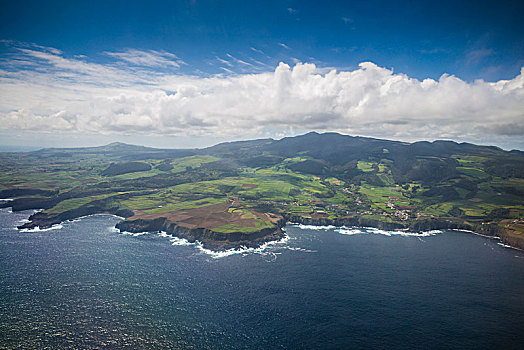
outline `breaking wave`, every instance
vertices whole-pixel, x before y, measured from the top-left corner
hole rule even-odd
[[[17,226],[22,225],[26,223],[28,223],[31,221],[27,218],[24,218],[16,222],[16,224]]]
[[[194,246],[202,253],[206,254],[214,258],[221,258],[233,255],[245,255],[249,254],[270,255],[275,256],[281,253],[271,252],[268,250],[276,245],[281,245],[286,243],[289,241],[289,237],[286,233],[281,239],[267,242],[256,248],[243,246],[239,248],[233,248],[221,251],[216,251],[205,248],[200,241],[191,242],[184,238],[177,237],[169,234],[166,232],[162,231],[155,233],[147,232],[133,233],[125,231],[120,231],[117,227],[112,227],[110,230],[117,233],[136,237],[148,234],[155,234],[161,237],[169,239],[172,246]],[[307,251],[300,248],[291,249],[294,250]]]
[[[121,231],[117,229],[120,234],[132,236],[136,237],[141,236],[147,234],[149,233],[147,232],[139,232],[135,233],[126,231]]]
[[[109,216],[117,218],[123,221],[124,217],[118,216],[113,214],[103,213],[95,213],[97,214],[92,214],[78,217],[73,219],[67,220],[65,222],[75,223],[78,222],[83,219],[91,217],[100,216]]]
[[[354,235],[358,234],[367,233],[361,229],[356,228],[350,229],[342,228],[338,228],[340,229],[335,229],[335,232],[337,232],[344,235]]]
[[[245,255],[249,254],[270,255],[276,258],[277,253],[269,251],[269,249],[276,245],[284,244],[289,241],[289,237],[287,234],[279,240],[271,241],[267,242],[256,248],[248,247],[232,248],[227,250],[221,251],[215,251],[207,249],[202,246],[201,242],[197,241],[195,244],[198,249],[203,253],[207,254],[214,258],[221,258],[233,255]]]
[[[304,230],[326,230],[335,229],[336,227],[337,226],[328,225],[324,226],[308,225],[292,223],[291,224],[293,227],[297,227]]]
[[[52,225],[51,227],[43,229],[39,229],[41,228],[37,226],[37,227],[30,229],[20,229],[20,232],[41,232],[53,230],[60,229],[64,228],[62,224],[58,224],[56,225]]]
[[[286,247],[287,250],[303,252],[308,253],[313,253],[317,252],[316,250],[312,250],[298,247]]]
[[[432,236],[438,233],[431,233],[430,231],[417,233],[418,232],[400,231],[388,231],[374,228],[370,228],[368,229],[369,233],[385,235],[386,236],[393,236],[414,237],[423,237]]]
[[[362,228],[358,227],[343,227],[345,226],[333,230],[340,234],[346,235],[369,234],[378,234],[386,236],[391,236],[414,237],[424,237],[433,236],[444,232],[440,230],[434,230],[423,232],[413,232],[401,230],[391,231],[379,229],[378,228],[366,227]]]
[[[443,232],[439,230],[433,230],[425,232],[420,232],[420,233],[401,230],[392,231],[386,230],[370,227],[351,227],[343,226],[339,227],[331,225],[324,225],[326,226],[318,225],[306,225],[302,224],[290,223],[291,226],[299,228],[303,230],[315,230],[319,231],[322,230],[326,231],[329,230],[333,230],[338,233],[345,235],[368,234],[379,234],[387,236],[424,237],[430,236]]]

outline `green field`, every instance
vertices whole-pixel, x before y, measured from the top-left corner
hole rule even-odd
[[[416,144],[398,143],[390,145],[394,141],[350,139],[354,148],[364,142],[360,149],[345,152],[338,140],[329,147],[317,141],[319,136],[307,134],[308,141],[276,148],[278,141],[255,141],[237,144],[225,144],[202,150],[163,150],[120,144],[91,148],[67,149],[51,149],[27,153],[6,153],[0,155],[4,167],[0,177],[0,192],[17,197],[13,209],[44,209],[43,215],[51,219],[65,213],[71,216],[88,210],[122,211],[135,218],[165,217],[191,226],[202,225],[222,233],[238,232],[247,233],[277,225],[266,213],[278,218],[340,219],[350,216],[358,216],[371,222],[394,223],[406,227],[428,218],[454,221],[478,227],[487,223],[515,227],[514,234],[518,236],[524,211],[524,185],[523,156],[519,153],[472,145],[465,151],[457,144],[435,147],[434,155],[428,155],[428,144],[418,151]],[[21,189],[50,191],[40,194],[13,192]],[[117,175],[110,172],[118,168]],[[137,164],[143,166],[139,172]]]

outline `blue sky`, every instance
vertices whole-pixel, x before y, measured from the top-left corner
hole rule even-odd
[[[0,16],[2,38],[59,48],[67,55],[82,54],[101,61],[100,52],[127,48],[163,50],[176,54],[190,64],[184,71],[214,73],[220,72],[217,65],[211,65],[215,56],[226,58],[228,53],[251,63],[250,58],[275,66],[281,60],[292,64],[294,59],[314,62],[321,66],[354,67],[363,61],[370,61],[420,79],[428,77],[437,78],[444,73],[452,74],[466,80],[482,79],[489,80],[509,79],[517,75],[524,64],[524,2],[518,1],[234,1],[3,1]]]
[[[107,1],[2,1],[0,16],[0,68],[2,72],[0,90],[9,102],[0,103],[0,116],[5,122],[0,135],[6,144],[17,144],[29,133],[34,133],[32,125],[54,124],[53,128],[40,128],[41,134],[35,140],[44,146],[59,142],[89,144],[116,139],[130,141],[140,135],[140,143],[162,146],[193,146],[244,137],[279,137],[312,130],[331,131],[407,140],[444,138],[522,148],[523,115],[519,111],[521,69],[524,65],[524,3],[520,1],[155,1]],[[414,90],[428,90],[431,82],[423,83],[426,78],[437,82],[433,97],[443,98],[442,104],[452,104],[458,112],[454,114],[434,107],[428,92],[419,97]],[[239,96],[245,92],[250,105],[232,99],[228,105],[216,102],[229,99],[219,86],[236,85]],[[286,96],[297,105],[282,105],[284,90],[268,91],[286,80],[287,87],[302,90],[301,95]],[[197,97],[212,94],[220,111],[216,116],[201,107]],[[410,106],[392,95],[393,90],[429,102]],[[273,111],[256,106],[257,86],[266,92],[262,105],[274,105]],[[318,76],[332,94],[330,99],[313,87]],[[137,108],[131,111],[116,105],[121,96]],[[503,96],[487,83],[501,84],[508,79]],[[247,134],[244,129],[250,113],[256,130]],[[246,90],[239,89],[251,75],[258,77]],[[490,106],[500,106],[487,114],[478,112],[487,109],[479,100]],[[456,88],[456,96],[467,96],[463,105],[452,99]],[[90,115],[84,114],[82,104],[94,106]],[[477,132],[456,132],[470,124]],[[162,104],[162,111],[147,107],[147,103]],[[78,92],[60,100],[61,91]],[[280,62],[289,65],[288,80],[285,66],[277,72]],[[93,119],[94,112],[105,117],[103,121]],[[432,125],[450,127],[432,132]],[[360,87],[365,93],[348,96]],[[410,114],[411,110],[419,111],[421,119]],[[362,62],[371,62],[377,67],[361,66]],[[336,77],[326,75],[333,69],[337,71]],[[166,101],[177,96],[185,101]],[[381,112],[379,107],[395,111],[390,113]],[[347,80],[343,72],[355,73]],[[456,124],[456,118],[464,119],[464,124]],[[390,93],[383,99],[385,86]],[[301,80],[299,72],[309,76]],[[53,100],[55,108],[45,104]],[[160,90],[168,97],[159,97]]]

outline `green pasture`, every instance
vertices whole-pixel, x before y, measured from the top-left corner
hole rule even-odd
[[[456,168],[458,172],[467,176],[471,178],[477,179],[486,178],[490,176],[482,170],[472,167],[465,167],[461,166]]]
[[[265,228],[270,228],[276,226],[271,222],[266,220],[258,219],[255,223],[254,227],[246,226],[242,226],[234,224],[228,224],[213,228],[213,231],[224,233],[228,233],[239,232],[246,233],[255,232]]]
[[[220,159],[212,156],[204,155],[200,155],[198,156],[192,156],[176,159],[170,162],[173,167],[174,168],[170,171],[174,173],[185,171],[188,166],[194,169],[200,167],[204,164],[212,162],[219,160]]]
[[[374,163],[367,162],[363,161],[358,161],[357,166],[357,168],[361,171],[365,172],[369,172],[373,171],[373,165]]]
[[[179,203],[167,203],[159,207],[150,209],[142,210],[148,214],[159,214],[168,213],[174,211],[186,209],[192,209],[199,208],[216,204],[224,203],[225,198],[221,198],[207,197],[208,198],[203,198],[196,200],[177,202]]]
[[[45,210],[45,213],[51,214],[55,214],[64,212],[78,208],[95,200],[106,198],[111,196],[114,194],[105,194],[107,195],[90,196],[86,197],[74,198],[62,201],[53,207],[49,209]]]

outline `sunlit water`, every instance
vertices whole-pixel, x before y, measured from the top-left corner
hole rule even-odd
[[[90,216],[46,231],[20,232],[14,228],[31,212],[11,213],[4,209],[0,213],[0,348],[112,348],[251,349],[371,348],[442,349],[458,348],[479,349],[521,349],[524,342],[524,253],[499,246],[496,241],[462,232],[429,233],[421,235],[350,228],[291,226],[286,227],[289,238],[258,250],[210,255],[200,247],[159,234],[130,235],[115,232],[114,225],[120,219],[109,216]]]

